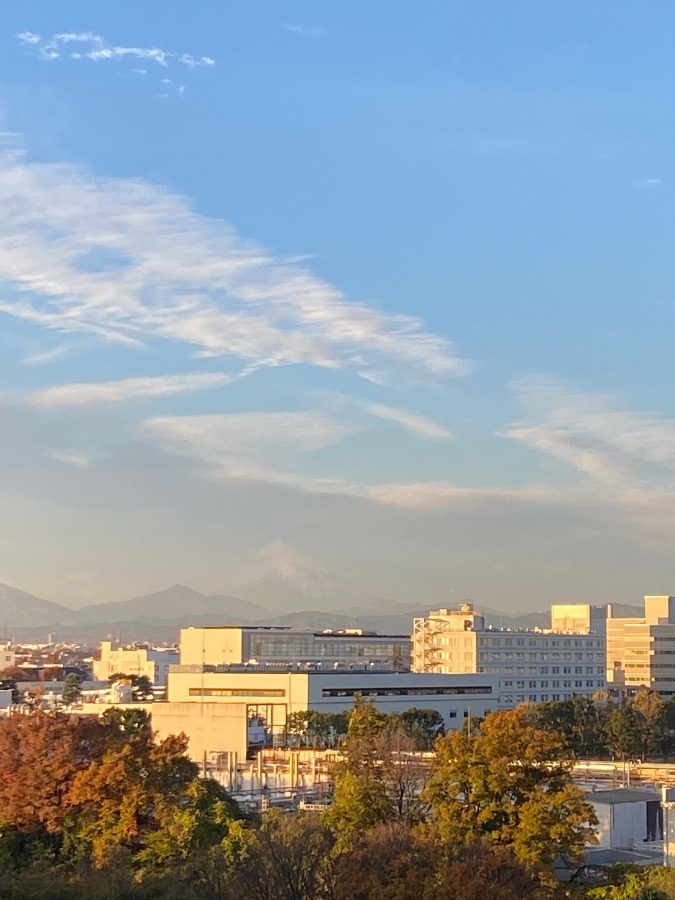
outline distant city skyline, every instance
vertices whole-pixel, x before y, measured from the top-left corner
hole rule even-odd
[[[40,0],[0,12],[0,581],[69,606],[126,599],[181,582],[205,594],[226,593],[255,571],[304,559],[369,595],[432,607],[464,600],[518,614],[562,601],[639,603],[641,596],[675,591],[675,440],[672,195],[675,176],[670,3],[623,1],[604,8],[576,0],[555,8],[527,0],[506,4],[390,3],[385,17],[354,3],[322,9],[313,4],[142,2],[125,15],[76,0],[66,9]]]

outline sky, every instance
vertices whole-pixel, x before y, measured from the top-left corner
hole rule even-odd
[[[0,581],[72,606],[123,599],[181,582],[205,593],[225,593],[264,563],[269,546],[315,563],[374,596],[430,607],[466,599],[515,614],[564,600],[638,602],[644,594],[675,592],[675,419],[673,338],[675,151],[674,5],[653,0],[543,4],[538,0],[487,0],[372,3],[139,0],[114,4],[5,0],[0,13]]]

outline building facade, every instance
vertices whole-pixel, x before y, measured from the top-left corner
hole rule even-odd
[[[16,655],[13,646],[10,642],[0,642],[0,671],[12,668],[16,665]]]
[[[330,713],[339,713],[352,709],[357,695],[372,703],[383,713],[402,713],[413,707],[436,710],[442,715],[446,729],[459,728],[468,716],[483,717],[486,713],[499,708],[499,691],[498,678],[486,675],[460,675],[359,671],[299,671],[289,668],[285,671],[272,671],[247,667],[226,670],[204,667],[179,665],[171,668],[168,684],[167,703],[193,704],[196,710],[214,704],[241,705],[245,707],[247,720],[262,720],[270,733],[280,734],[285,730],[287,717],[292,714],[309,710]]]
[[[146,676],[153,685],[162,686],[166,684],[169,668],[179,662],[179,652],[172,648],[155,648],[142,644],[136,644],[123,647],[115,647],[111,641],[103,641],[100,646],[100,658],[94,661],[92,667],[95,680],[106,682],[115,674],[123,674],[131,676]]]
[[[427,617],[414,619],[413,642],[413,670],[419,672],[472,673],[490,675],[498,678],[501,707],[511,707],[523,702],[543,702],[570,699],[573,695],[589,696],[606,687],[605,670],[606,639],[603,632],[542,630],[515,630],[486,628],[484,617],[473,609],[472,603],[464,603],[457,610],[443,609],[432,612]],[[578,608],[575,615],[583,619],[583,614]],[[586,616],[591,621],[591,611]]]
[[[629,690],[644,687],[655,691],[664,697],[675,697],[675,597],[667,595],[653,595],[644,597],[644,616],[639,618],[607,618],[607,678],[610,686]]]
[[[371,666],[397,671],[409,671],[411,664],[411,640],[409,635],[382,635],[355,629],[351,630],[319,632],[280,627],[234,626],[215,626],[211,627],[189,627],[180,632],[180,665],[221,665],[260,664],[285,666],[290,664],[307,665],[323,668],[342,668]]]

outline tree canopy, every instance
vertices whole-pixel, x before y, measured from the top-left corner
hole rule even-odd
[[[571,779],[572,759],[562,734],[540,728],[532,719],[527,707],[491,713],[472,734],[463,731],[451,732],[438,742],[432,775],[424,795],[432,809],[432,822],[443,838],[452,843],[471,845],[482,842],[511,849],[523,864],[533,869],[550,867],[558,856],[580,858],[584,845],[594,840],[593,826],[597,823],[593,810]]]

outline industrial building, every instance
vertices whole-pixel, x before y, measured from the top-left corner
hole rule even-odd
[[[523,702],[540,702],[564,700],[576,695],[591,696],[606,685],[605,674],[606,639],[604,632],[604,616],[593,612],[594,608],[577,605],[557,608],[553,621],[560,625],[560,620],[580,622],[580,630],[530,629],[497,629],[486,627],[484,615],[474,610],[472,603],[464,603],[457,609],[441,609],[424,618],[415,618],[413,629],[413,670],[419,672],[482,674],[497,676],[499,683],[500,703],[501,707],[512,707]],[[597,623],[599,631],[588,630]]]

